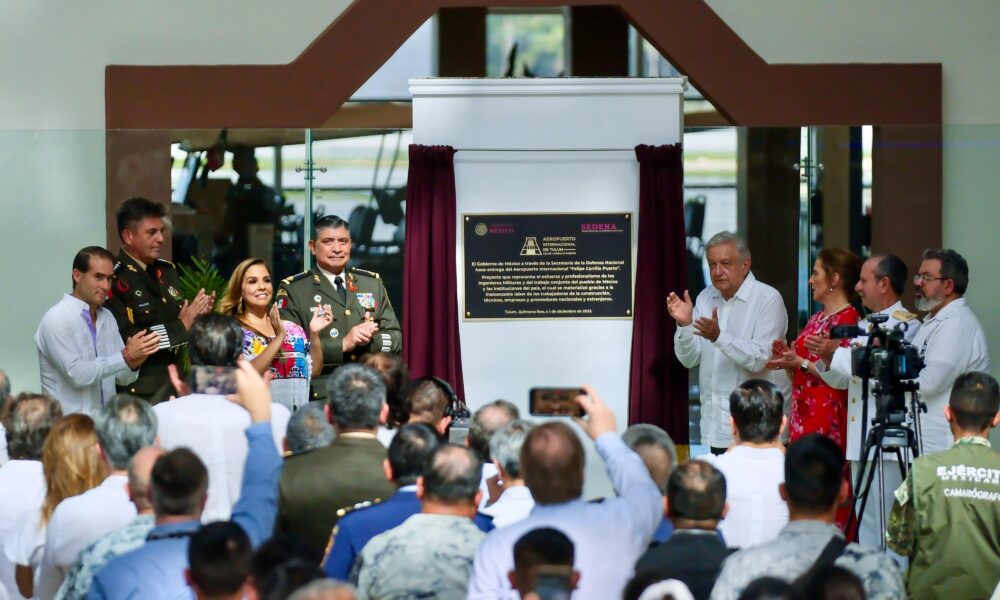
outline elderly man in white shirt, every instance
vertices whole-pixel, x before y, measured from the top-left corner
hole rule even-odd
[[[925,365],[918,378],[921,399],[927,406],[927,413],[920,416],[921,452],[925,454],[950,449],[954,441],[944,414],[954,382],[959,375],[968,371],[988,372],[990,367],[989,355],[984,331],[963,297],[969,282],[968,263],[958,252],[950,249],[928,249],[924,253],[919,272],[913,279],[916,286],[916,309],[928,312],[913,342],[923,356]]]
[[[863,334],[853,339],[849,347],[841,347],[839,341],[809,336],[804,343],[823,358],[815,364],[821,378],[835,389],[848,389],[848,413],[846,458],[853,463],[854,475],[857,479],[862,446],[866,443],[867,432],[876,413],[875,393],[870,382],[869,387],[867,408],[864,404],[862,379],[852,375],[852,351],[868,344],[868,333],[871,326],[870,319],[873,315],[885,315],[886,320],[881,327],[891,330],[901,327],[905,341],[912,342],[920,328],[921,323],[915,314],[905,309],[900,299],[907,281],[907,266],[898,256],[889,254],[873,256],[864,263],[855,289],[864,305],[871,313],[857,325]],[[892,511],[893,491],[903,483],[895,452],[884,452],[881,459],[893,461],[879,474],[877,470],[874,481],[881,476],[884,483],[883,509],[881,511],[870,492],[859,530],[859,543],[871,547],[880,547],[885,527],[883,516]],[[867,459],[872,463],[878,463],[871,453]],[[859,500],[856,509],[861,509]]]
[[[43,391],[60,401],[65,413],[83,413],[93,416],[116,392],[115,383],[125,385],[137,380],[139,367],[159,346],[159,337],[153,332],[139,332],[123,343],[115,318],[103,305],[109,294],[114,258],[106,249],[94,245],[80,250],[74,259],[72,273],[73,289],[44,314],[35,335]]]
[[[158,432],[161,445],[169,451],[182,446],[189,448],[204,462],[209,474],[207,501],[202,513],[202,522],[230,519],[232,506],[239,500],[245,462],[249,448],[245,432],[251,423],[248,412],[226,399],[226,395],[210,388],[217,382],[201,382],[194,378],[189,382],[181,381],[175,367],[170,365],[167,370],[179,397],[155,405],[154,409],[159,421]],[[235,386],[235,365],[241,354],[243,334],[239,324],[234,318],[214,313],[198,316],[189,332],[188,346],[193,370],[201,366],[233,367],[231,385]],[[270,424],[277,451],[282,453],[290,412],[282,404],[272,403]]]
[[[502,491],[498,499],[489,506],[481,509],[483,513],[492,517],[495,527],[500,528],[524,519],[529,515],[535,504],[534,500],[522,477],[520,456],[523,443],[528,434],[534,426],[529,420],[515,419],[494,432],[489,441],[490,456],[498,474],[499,480],[503,482]]]
[[[779,487],[784,481],[785,449],[779,438],[788,421],[783,413],[785,397],[769,381],[754,379],[742,383],[730,396],[731,429],[737,444],[721,455],[707,455],[701,458],[715,466],[726,478],[726,499],[730,509],[719,526],[727,545],[732,548],[745,548],[766,542],[776,537],[789,520],[788,507],[779,492]]]
[[[573,541],[575,552],[575,565],[581,576],[573,597],[579,600],[620,598],[637,559],[645,551],[662,515],[662,497],[639,456],[627,447],[616,433],[614,414],[589,386],[583,386],[585,393],[576,399],[589,416],[580,424],[595,442],[618,496],[600,503],[589,503],[581,499],[584,470],[584,450],[576,433],[562,422],[549,422],[536,426],[525,440],[521,455],[523,476],[537,505],[527,518],[489,533],[479,547],[474,560],[467,598],[471,600],[515,599],[519,597],[507,576],[514,567],[513,548],[518,539],[527,532],[538,527],[551,527],[561,531]]]
[[[674,350],[679,361],[687,368],[700,367],[699,379],[701,394],[701,442],[709,446],[714,454],[721,454],[732,442],[729,423],[728,396],[741,382],[754,378],[769,380],[788,398],[791,384],[784,372],[765,369],[773,340],[784,339],[787,328],[787,314],[780,293],[772,287],[756,280],[751,270],[751,255],[744,240],[731,232],[720,232],[706,243],[707,258],[713,285],[702,291],[693,304],[686,290],[683,299],[672,291],[667,300],[668,313],[678,323],[674,339]]]
[[[44,441],[53,423],[62,416],[61,406],[50,397],[32,394],[22,394],[17,397],[5,422],[10,460],[0,468],[0,540],[5,540],[25,516],[40,511],[46,492],[46,484],[41,459]],[[11,598],[21,599],[15,579],[15,566],[0,547],[0,589],[5,589]]]
[[[137,515],[135,506],[129,497],[127,469],[129,461],[139,450],[156,443],[157,419],[152,407],[145,401],[128,395],[117,395],[108,401],[95,417],[100,453],[107,464],[110,475],[99,485],[82,494],[64,499],[54,510],[48,524],[44,551],[40,564],[36,596],[42,600],[54,598],[67,574],[81,551],[98,538],[127,524]]]

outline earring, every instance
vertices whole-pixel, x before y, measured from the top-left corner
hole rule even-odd
[[[833,286],[832,288],[831,286],[828,290],[829,292],[833,292],[834,290]]]

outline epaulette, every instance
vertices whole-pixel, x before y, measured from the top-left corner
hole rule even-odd
[[[124,266],[122,262],[121,261],[117,261],[114,265],[114,269],[113,270],[116,275],[117,275]]]
[[[915,319],[919,316],[903,309],[894,311],[891,315],[892,317],[900,321],[905,322]]]
[[[176,269],[176,268],[175,264],[170,261],[169,261],[165,259],[160,258],[156,259],[157,264],[158,263],[162,263],[172,268]]]
[[[378,273],[371,271],[354,267],[351,267],[349,270],[353,273],[370,277],[377,279],[380,279],[380,275]]]
[[[285,278],[281,280],[281,285],[287,285],[299,280],[303,279],[309,276],[313,272],[308,270]]]
[[[337,518],[341,518],[354,511],[372,506],[381,503],[381,498],[377,498],[370,501],[365,501],[354,504],[353,506],[342,508],[336,511]]]

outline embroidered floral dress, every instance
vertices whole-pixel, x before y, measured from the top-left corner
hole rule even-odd
[[[789,432],[791,442],[811,433],[821,433],[836,442],[842,449],[846,449],[847,389],[839,390],[831,387],[818,377],[795,368],[793,380],[792,403]],[[856,325],[860,318],[858,312],[850,304],[832,315],[824,316],[822,310],[811,317],[794,343],[793,347],[797,355],[812,362],[819,360],[819,356],[811,353],[805,348],[805,338],[810,335],[828,334],[831,328],[840,325]],[[847,346],[850,340],[841,340],[841,346]]]
[[[299,324],[287,321],[282,321],[286,334],[280,349],[271,364],[272,380],[270,384],[273,401],[282,404],[292,411],[308,403],[309,399],[309,385],[312,366],[309,337]],[[242,323],[243,336],[242,355],[245,360],[251,361],[264,351],[274,338],[266,336]]]

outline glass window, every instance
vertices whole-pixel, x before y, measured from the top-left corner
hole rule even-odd
[[[560,77],[566,73],[566,18],[562,8],[528,13],[498,10],[491,11],[487,16],[487,77]]]

